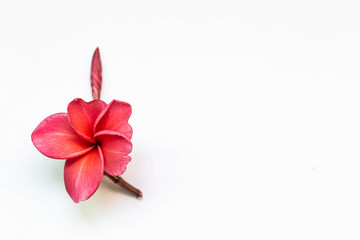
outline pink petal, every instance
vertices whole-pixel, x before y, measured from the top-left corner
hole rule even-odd
[[[102,82],[102,69],[100,57],[99,48],[96,48],[95,52],[94,52],[92,61],[91,70],[91,74],[90,79],[91,77],[91,82],[92,94],[94,99],[100,99],[100,95]]]
[[[78,97],[68,104],[68,114],[70,123],[73,127],[76,132],[87,141],[94,142],[93,137],[93,131],[95,122],[97,118],[102,111],[106,107],[106,103],[100,100],[95,100],[88,102],[86,102]]]
[[[94,129],[95,129],[94,133],[104,130],[109,130],[118,132],[126,136],[130,140],[132,136],[132,129],[128,122],[129,118],[131,114],[131,107],[128,103],[116,100],[111,101],[105,109],[101,112],[96,121]]]
[[[33,132],[31,137],[34,145],[42,154],[51,158],[62,159],[77,157],[82,155],[90,151],[94,146],[90,143],[85,141],[78,136],[71,127],[69,123],[67,113],[58,113],[50,116],[41,122]]]
[[[103,176],[103,158],[100,152],[96,147],[95,149],[83,156],[66,160],[65,164],[64,173],[65,186],[68,193],[74,202],[77,203],[85,200],[92,196],[99,186]]]
[[[126,169],[127,164],[130,162],[131,158],[130,156],[126,156],[132,151],[132,145],[130,141],[123,135],[117,132],[109,131],[105,130],[105,131],[98,132],[95,136],[95,140],[101,144],[99,144],[104,156],[104,171],[113,176],[118,176],[122,174]]]

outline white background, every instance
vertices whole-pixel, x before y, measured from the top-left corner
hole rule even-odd
[[[355,1],[99,1],[0,1],[0,105],[1,109],[0,140],[0,239],[283,239],[360,239],[360,4]],[[67,104],[76,97],[91,100],[89,77],[92,53],[98,45],[101,51],[104,80],[102,98],[107,102],[116,99],[128,102],[134,107],[130,122],[134,129],[132,161],[123,177],[142,190],[145,198],[137,200],[105,179],[96,193],[87,201],[75,204],[66,193],[63,181],[63,161],[46,158],[37,151],[31,141],[30,134],[44,118],[54,113],[66,111]]]

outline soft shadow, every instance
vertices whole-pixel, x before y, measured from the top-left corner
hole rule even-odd
[[[135,207],[136,203],[139,203],[139,200],[133,195],[121,187],[111,181],[108,177],[104,176],[100,185],[98,189],[91,198],[85,201],[78,203],[76,207],[79,209],[79,214],[81,218],[87,221],[92,222],[96,222],[99,217],[103,216],[107,216],[114,213],[119,214],[123,211],[128,211],[128,205],[130,204]]]
[[[28,171],[25,172],[34,180],[37,181],[39,185],[47,185],[47,186],[59,188],[59,190],[63,188],[64,181],[63,180],[63,170],[65,161],[61,160],[54,160],[38,154],[34,154],[29,157],[27,163],[27,167]]]

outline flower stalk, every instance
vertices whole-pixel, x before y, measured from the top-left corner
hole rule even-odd
[[[120,176],[116,177],[117,176],[112,176],[104,172],[104,175],[108,177],[110,179],[116,184],[122,187],[134,195],[138,199],[142,199],[142,192],[138,189],[133,186],[127,182],[121,177]]]

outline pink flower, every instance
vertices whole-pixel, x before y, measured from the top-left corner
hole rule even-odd
[[[66,159],[64,171],[64,178],[66,190],[74,202],[78,203],[91,197],[98,188],[103,176],[104,171],[110,175],[115,176],[121,175],[126,169],[127,164],[131,161],[131,157],[127,155],[132,151],[132,145],[131,141],[132,133],[132,129],[128,122],[131,112],[131,106],[127,103],[116,100],[114,100],[108,104],[98,99],[88,102],[78,98],[70,102],[67,109],[67,113],[59,113],[51,115],[42,121],[37,127],[32,134],[32,140],[36,148],[43,154],[51,158],[60,159]]]

